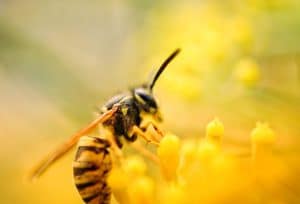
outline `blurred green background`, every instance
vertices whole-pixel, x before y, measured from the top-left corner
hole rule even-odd
[[[226,128],[225,143],[234,146],[243,147],[249,144],[249,133],[257,121],[266,121],[273,127],[278,137],[277,147],[282,154],[293,155],[293,164],[300,164],[298,159],[300,106],[300,40],[300,1],[292,0],[200,1],[160,1],[140,0],[88,1],[64,0],[58,1],[38,0],[1,0],[0,5],[0,89],[1,93],[0,118],[0,141],[2,145],[0,149],[0,199],[1,203],[82,203],[73,185],[71,164],[73,156],[70,154],[56,164],[37,182],[33,184],[27,182],[24,178],[29,169],[42,156],[93,118],[92,112],[113,94],[145,81],[168,55],[177,47],[182,48],[182,52],[161,78],[156,88],[156,93],[161,103],[162,111],[165,116],[165,128],[174,132],[183,137],[203,136],[206,123],[215,117],[219,117],[223,121]],[[299,170],[300,165],[293,165],[295,171]]]

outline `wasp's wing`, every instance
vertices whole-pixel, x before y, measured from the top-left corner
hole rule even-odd
[[[117,111],[117,107],[115,107],[100,116],[89,124],[87,126],[76,133],[68,140],[48,155],[35,166],[29,176],[30,180],[37,178],[45,172],[50,165],[51,165],[60,158],[66,153],[72,149],[72,148],[82,136],[88,133],[97,127],[97,125],[106,121],[113,116],[113,114]]]

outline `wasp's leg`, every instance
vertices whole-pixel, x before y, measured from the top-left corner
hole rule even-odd
[[[137,126],[133,126],[132,132],[131,135],[138,135],[142,137],[146,142],[154,144],[158,146],[159,146],[159,141],[157,141],[154,139],[153,138],[151,135],[152,134],[146,134],[148,133],[142,130],[142,129]]]
[[[125,139],[128,141],[132,143],[132,142],[136,141],[137,137],[137,135],[135,134],[131,134],[131,136],[127,135],[129,134],[124,134]]]
[[[160,141],[163,137],[164,133],[162,131],[158,126],[153,123],[149,122],[147,125],[147,126],[141,128],[147,135],[148,133],[150,137],[157,142],[161,142]]]
[[[157,156],[144,147],[139,141],[137,141],[133,143],[130,143],[130,146],[134,148],[135,150],[139,152],[144,156],[151,160],[155,163],[159,164],[159,160]]]
[[[78,147],[75,159],[73,163],[73,169],[74,181],[77,189],[80,195],[86,204],[109,204],[111,199],[111,190],[107,183],[108,175],[112,168],[112,160],[110,152],[110,144],[108,140],[95,137],[88,136],[84,136],[79,140]]]
[[[153,118],[148,116],[144,116],[144,118],[139,126],[144,132],[148,132],[152,138],[158,142],[161,140],[164,134],[160,127],[159,123],[157,121],[153,120]]]
[[[139,143],[139,141],[136,141],[137,137],[137,134],[132,134],[130,137],[128,134],[124,134],[125,139],[128,141],[129,141],[129,143],[135,150],[139,152],[143,155],[156,163],[159,163],[159,161],[157,157],[151,152],[145,148],[142,144]]]

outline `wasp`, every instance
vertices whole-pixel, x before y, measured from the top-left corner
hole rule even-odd
[[[78,143],[75,159],[73,163],[73,174],[76,188],[84,202],[88,204],[109,204],[111,199],[111,190],[107,183],[107,178],[112,168],[113,161],[111,152],[119,156],[124,142],[133,143],[139,136],[148,142],[158,145],[160,138],[150,134],[146,131],[150,128],[158,133],[157,135],[164,136],[157,125],[162,120],[157,101],[153,94],[153,89],[158,79],[167,66],[175,57],[180,51],[180,49],[176,49],[161,65],[151,81],[141,85],[111,98],[100,110],[95,120],[90,123],[85,127],[76,133],[67,141],[50,154],[35,167],[30,178],[37,178],[47,170],[47,168],[69,151]],[[100,126],[100,134],[93,136],[85,136]]]

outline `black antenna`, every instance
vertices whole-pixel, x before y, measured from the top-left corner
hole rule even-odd
[[[175,50],[162,64],[159,68],[156,74],[155,75],[155,76],[149,86],[150,90],[152,90],[157,80],[161,74],[165,69],[169,63],[173,60],[180,51],[179,47],[178,49]]]

